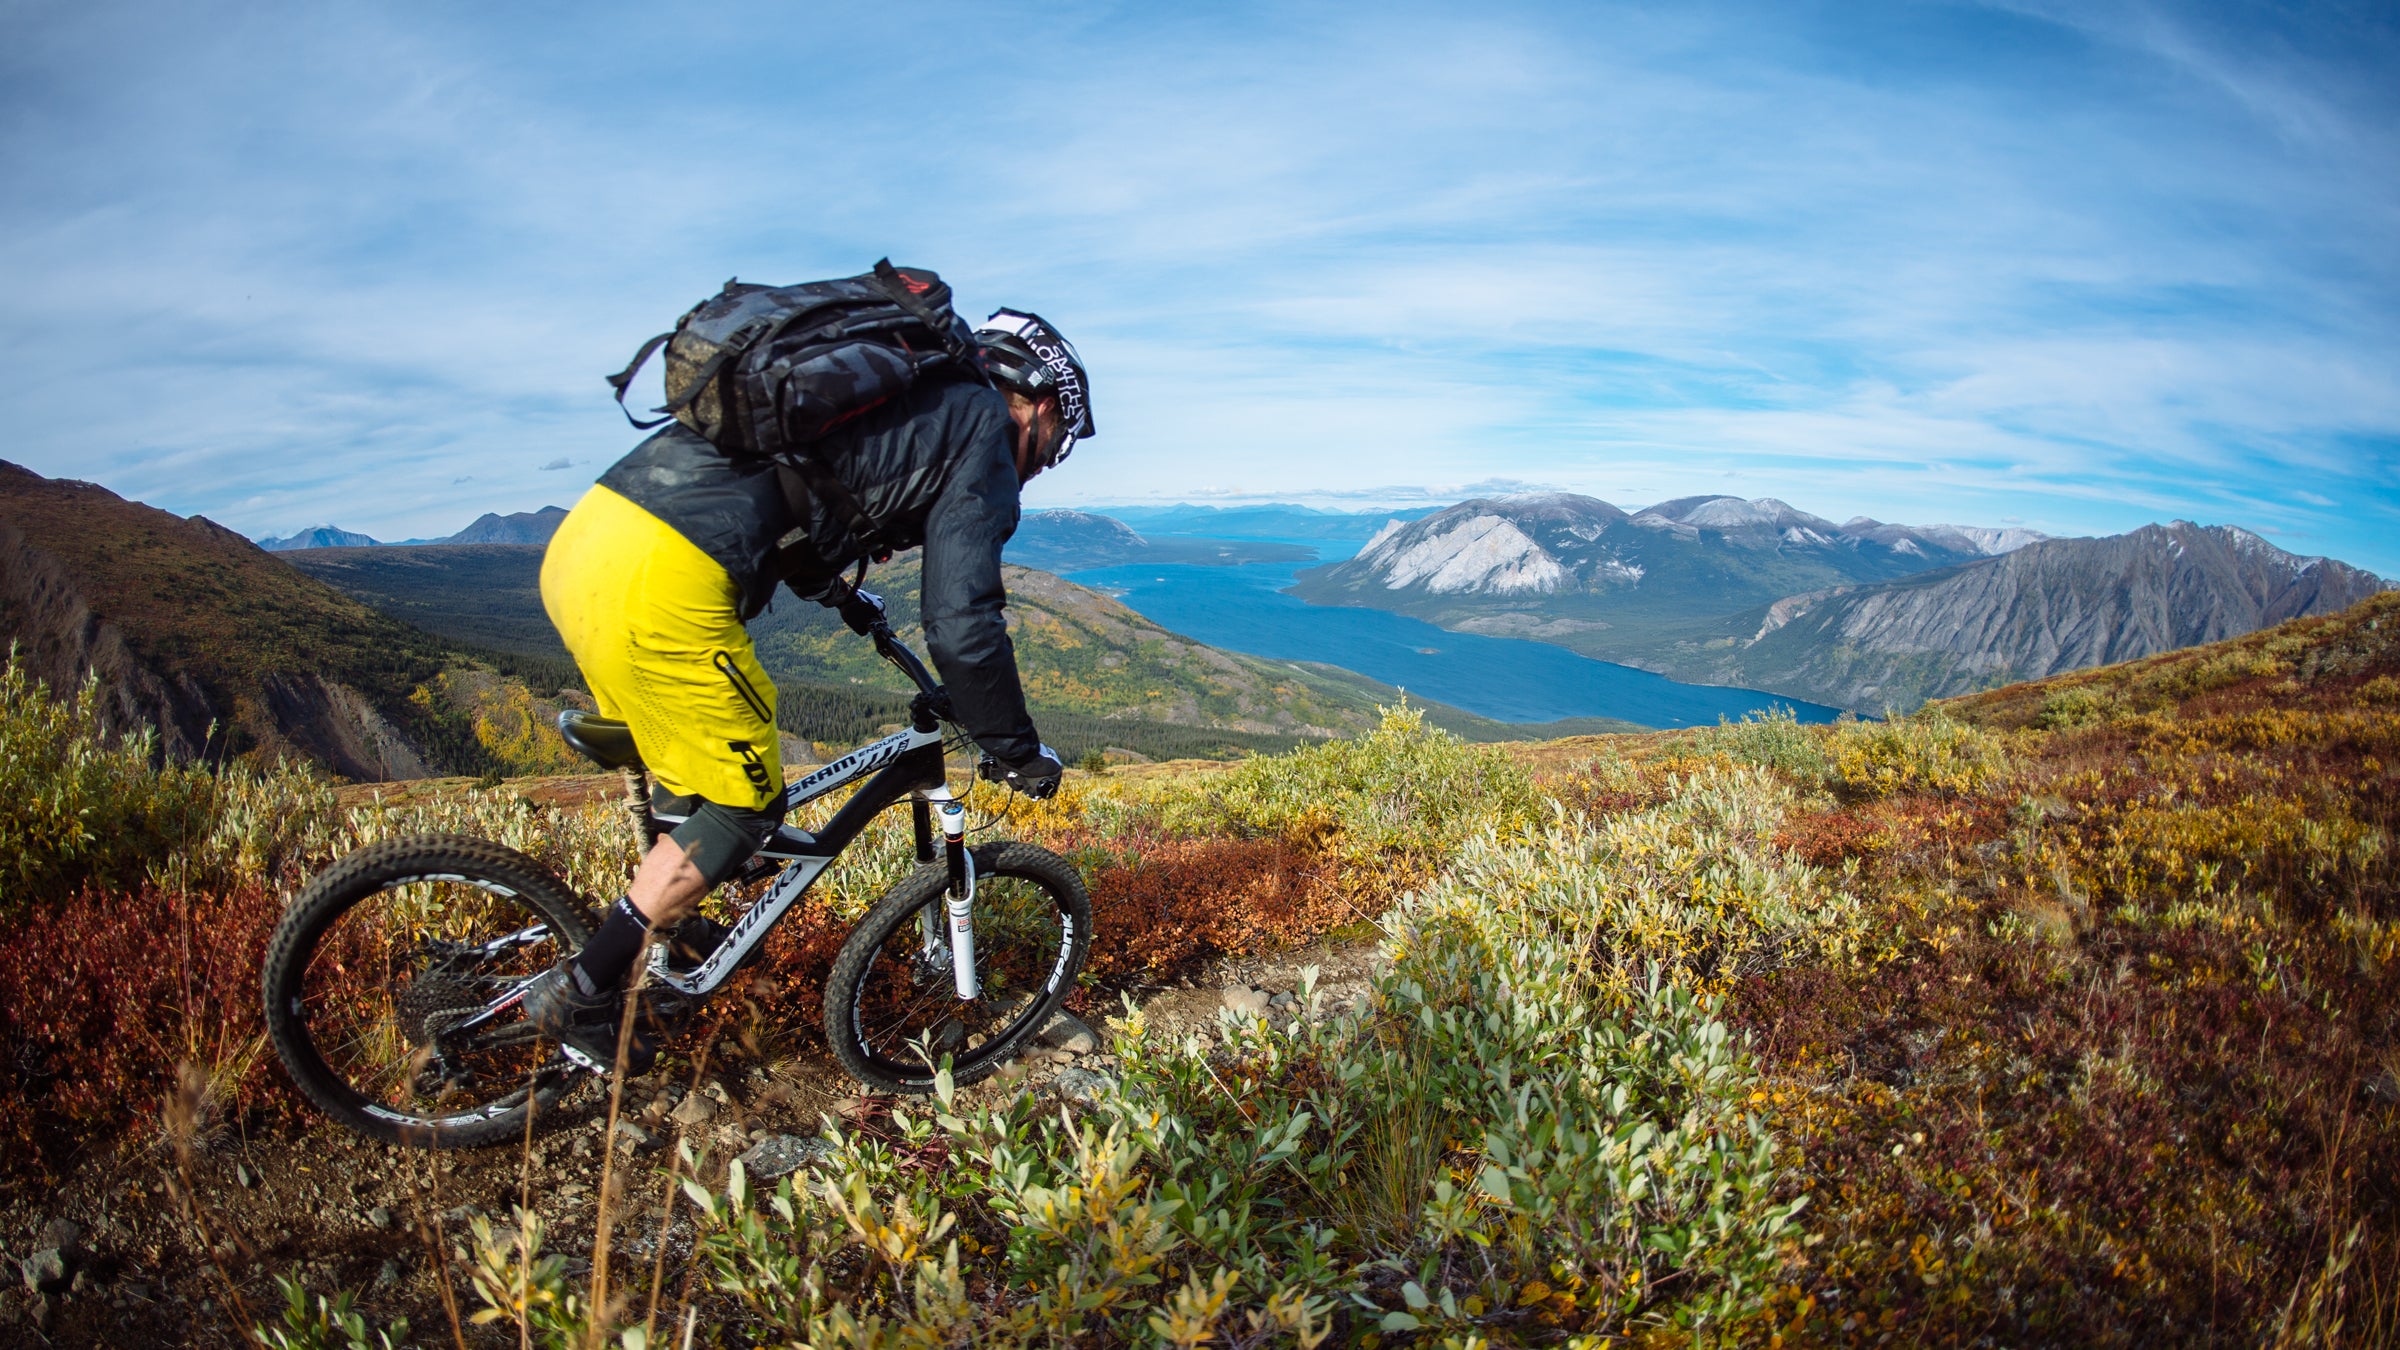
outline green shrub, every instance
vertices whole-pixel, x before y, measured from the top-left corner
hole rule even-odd
[[[1799,955],[1849,952],[1859,944],[1862,906],[1823,871],[1786,855],[1773,841],[1794,801],[1793,791],[1762,770],[1707,768],[1671,782],[1666,800],[1654,807],[1614,814],[1588,827],[1559,823],[1537,838],[1513,841],[1487,837],[1468,844],[1442,878],[1410,901],[1403,912],[1413,932],[1461,926],[1483,933],[1503,914],[1516,941],[1535,936],[1588,952],[1592,969],[1613,990],[1628,991],[1656,967],[1702,990],[1723,990],[1735,979],[1774,968]]]
[[[1774,769],[1796,780],[1813,783],[1825,777],[1828,765],[1823,742],[1824,733],[1800,723],[1791,707],[1779,705],[1769,710],[1747,712],[1739,723],[1720,720],[1718,727],[1702,729],[1693,736],[1694,749],[1703,754],[1720,754],[1734,761]]]
[[[2080,684],[2052,690],[2044,699],[2035,725],[2048,730],[2064,730],[2107,723],[2114,720],[2125,712],[2123,700],[2113,689],[2093,684]]]
[[[1829,747],[1832,781],[1851,792],[1868,798],[1923,791],[1961,796],[1978,790],[2000,776],[2009,765],[2005,742],[1998,735],[1954,720],[1938,709],[1878,721],[1852,723],[1836,727]]]
[[[72,698],[58,699],[19,665],[13,654],[0,672],[0,860],[0,915],[15,915],[28,905],[61,898],[88,884],[112,887],[134,886],[153,870],[203,840],[211,826],[221,786],[215,774],[191,765],[153,768],[155,739],[149,731],[116,735],[104,729],[99,685],[88,681]]]
[[[1196,789],[1172,786],[1150,803],[1174,833],[1322,840],[1359,859],[1389,853],[1428,858],[1443,856],[1479,830],[1529,828],[1539,821],[1543,799],[1525,770],[1500,747],[1470,744],[1425,722],[1423,710],[1403,704],[1384,710],[1380,726],[1370,734],[1246,761],[1228,773],[1201,780]]]

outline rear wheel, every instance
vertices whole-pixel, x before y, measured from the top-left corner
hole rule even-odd
[[[579,902],[545,868],[511,849],[469,836],[406,837],[369,846],[338,861],[310,883],[287,912],[269,946],[264,975],[265,1018],[278,1054],[302,1092],[337,1121],[375,1138],[421,1146],[472,1147],[522,1136],[528,1111],[548,1108],[580,1077],[528,1023],[514,997],[531,978],[582,946],[591,932]]]
[[[977,1082],[1022,1051],[1056,1009],[1083,968],[1090,940],[1090,904],[1080,877],[1063,858],[1031,844],[1007,842],[975,848],[974,944],[981,991],[975,1000],[958,999],[947,944],[947,870],[938,865],[919,868],[877,902],[843,946],[828,981],[824,1013],[828,1038],[843,1067],[863,1082],[886,1091],[921,1094],[933,1090],[934,1065],[948,1055],[956,1084]]]

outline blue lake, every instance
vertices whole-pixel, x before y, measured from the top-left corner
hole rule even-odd
[[[1649,672],[1584,657],[1552,644],[1451,632],[1414,618],[1372,609],[1310,605],[1281,591],[1311,562],[1210,566],[1182,564],[1117,566],[1073,572],[1070,580],[1117,595],[1128,606],[1165,628],[1211,645],[1274,659],[1313,661],[1341,666],[1424,697],[1505,722],[1538,722],[1574,717],[1612,717],[1657,727],[1708,725],[1774,707],[1790,707],[1803,722],[1831,721],[1838,710],[1757,691],[1680,683]],[[1329,556],[1350,551],[1336,545]]]

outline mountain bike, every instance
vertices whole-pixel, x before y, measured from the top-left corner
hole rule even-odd
[[[916,685],[907,726],[790,782],[783,797],[787,813],[854,783],[855,792],[814,832],[783,825],[737,881],[765,883],[763,891],[726,926],[687,920],[674,940],[650,945],[638,1012],[670,1030],[760,953],[767,934],[880,813],[906,800],[913,811],[917,867],[868,909],[838,952],[823,998],[824,1031],[842,1068],[874,1089],[915,1095],[931,1091],[941,1062],[960,1086],[980,1080],[1020,1053],[1052,1016],[1082,970],[1090,942],[1090,902],[1077,871],[1058,855],[1019,840],[968,844],[965,805],[947,788],[949,699],[916,655],[880,622],[870,632],[878,652]],[[344,1125],[390,1142],[465,1148],[522,1137],[526,1111],[543,1111],[609,1067],[539,1035],[520,1009],[528,982],[590,938],[590,909],[550,871],[518,851],[470,835],[420,835],[371,844],[333,863],[296,897],[270,941],[264,971],[265,1018],[280,1059],[309,1100]],[[626,723],[571,711],[559,715],[560,733],[583,756],[626,775],[628,809],[644,849],[679,818],[655,812],[646,774]]]

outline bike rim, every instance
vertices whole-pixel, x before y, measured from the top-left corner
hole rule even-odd
[[[861,976],[852,1005],[851,1024],[858,1048],[872,1064],[895,1079],[925,1080],[945,1053],[961,1068],[1006,1051],[1062,992],[1069,978],[1074,919],[1043,884],[1029,878],[987,875],[978,878],[974,905],[976,970],[982,987],[976,1000],[959,1000],[946,946],[929,962],[920,920],[927,913],[943,917],[945,897],[938,893],[900,918],[883,937]]]
[[[570,1074],[552,1044],[538,1036],[513,1002],[494,1015],[488,1011],[564,955],[564,948],[538,912],[497,881],[429,873],[394,879],[332,916],[313,944],[291,1009],[328,1077],[359,1111],[403,1130],[455,1130],[507,1115],[563,1087]]]

